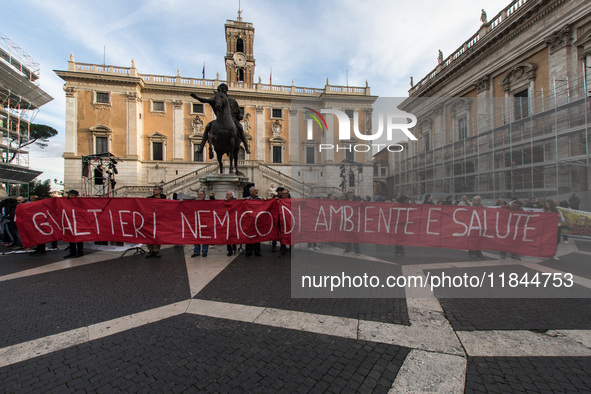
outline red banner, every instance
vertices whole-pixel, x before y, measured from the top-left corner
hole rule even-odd
[[[284,203],[280,210],[282,234],[291,236],[290,241],[294,243],[311,242],[339,242],[388,244],[474,250],[495,250],[527,256],[552,257],[556,251],[558,224],[558,213],[514,211],[507,209],[417,204],[403,204],[380,202],[355,202],[319,200],[292,200],[291,207]]]
[[[96,241],[112,241],[149,244],[245,244],[279,239],[285,244],[305,242],[341,242],[404,245],[475,250],[494,250],[530,256],[549,257],[555,255],[558,221],[558,214],[468,207],[370,202],[356,202],[321,200],[283,200],[183,201],[129,198],[59,198],[18,205],[17,224],[24,245],[28,246],[62,239],[69,242]]]
[[[249,200],[235,200],[227,202],[222,200],[190,201],[126,198],[55,198],[19,205],[17,209],[17,224],[24,247],[62,239],[67,242],[110,241],[149,244],[244,244],[279,239],[279,229],[277,225],[278,205],[275,201]]]

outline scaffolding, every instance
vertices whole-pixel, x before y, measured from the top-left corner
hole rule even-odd
[[[484,199],[559,196],[575,191],[587,191],[591,182],[589,164],[589,124],[591,120],[588,76],[584,72],[585,77],[575,80],[551,78],[549,91],[542,90],[530,92],[526,96],[495,98],[457,98],[448,100],[448,104],[462,100],[462,105],[468,109],[464,121],[452,114],[446,115],[450,118],[443,128],[418,132],[419,141],[415,144],[409,143],[409,150],[396,157],[394,182],[396,195],[404,194],[418,198],[426,193],[458,196],[462,194],[481,195]],[[425,99],[414,108],[441,105],[442,98]]]
[[[118,172],[116,166],[118,162],[116,157],[109,153],[101,153],[92,155],[82,156],[82,164],[83,196],[92,197],[114,197],[113,191],[116,183],[115,176]]]
[[[0,181],[11,194],[28,194],[28,188],[23,189],[18,185],[27,184],[42,172],[29,170],[29,155],[30,127],[41,106],[53,99],[39,87],[39,75],[40,67],[38,63],[18,46],[14,44],[10,38],[0,32],[0,174]]]

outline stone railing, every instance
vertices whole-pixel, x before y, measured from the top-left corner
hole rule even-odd
[[[84,63],[80,63],[69,61],[69,71],[89,72],[103,74],[122,75],[135,77],[139,76],[145,83],[160,85],[210,88],[215,89],[222,82],[227,83],[231,89],[243,90],[252,90],[262,92],[276,93],[303,96],[318,96],[322,94],[365,95],[370,95],[370,86],[360,87],[340,86],[330,85],[327,83],[323,89],[316,88],[300,87],[293,85],[278,85],[258,83],[249,83],[232,81],[228,82],[218,79],[202,79],[182,77],[180,75],[172,76],[145,74],[139,74],[136,68],[132,67],[122,67]]]
[[[217,169],[218,167],[217,162],[201,168],[162,184],[165,194],[170,189],[187,181],[191,179],[197,179],[200,175],[204,175]],[[136,195],[142,193],[148,193],[152,192],[153,185],[144,185],[142,186],[123,186],[113,191],[114,197],[123,197],[132,195]]]
[[[297,189],[303,196],[311,196],[312,188],[308,185],[289,176],[262,163],[258,163],[258,167],[262,172],[276,180],[281,181],[283,184],[288,185],[293,189]]]
[[[440,73],[463,55],[474,47],[480,40],[482,38],[479,31],[471,37],[455,51],[443,61],[425,77],[417,83],[413,85],[409,91],[409,96],[416,96],[422,88],[430,84],[437,76]],[[483,27],[487,26],[492,31],[497,28],[506,20],[527,3],[531,3],[533,0],[514,0],[512,3],[499,13],[488,23],[483,25]]]

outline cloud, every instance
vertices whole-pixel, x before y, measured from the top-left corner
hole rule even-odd
[[[485,8],[491,21],[511,0],[452,0],[446,1],[424,0],[408,2],[385,0],[345,0],[301,1],[245,0],[241,3],[244,21],[253,23],[255,30],[254,50],[256,61],[255,81],[259,75],[264,83],[268,82],[271,67],[273,71],[273,83],[287,85],[294,79],[296,86],[323,87],[328,77],[331,84],[364,86],[367,79],[374,95],[397,97],[408,95],[410,75],[417,82],[436,66],[437,51],[441,48],[446,58],[480,28],[480,9]],[[77,62],[102,64],[104,58],[107,64],[129,67],[133,57],[141,74],[174,75],[179,68],[183,77],[200,78],[204,61],[206,65],[206,77],[215,78],[216,71],[225,79],[224,57],[226,52],[224,25],[227,19],[236,20],[237,6],[236,1],[175,0],[103,0],[99,2],[75,2],[68,0],[33,0],[25,2],[9,2],[3,5],[3,32],[11,37],[42,65],[41,87],[55,99],[42,108],[34,121],[52,126],[60,133],[46,151],[32,151],[32,164],[53,170],[60,166],[63,174],[63,139],[65,119],[65,96],[62,88],[63,82],[52,70],[65,70],[70,53],[74,53]],[[50,155],[55,155],[49,165]]]

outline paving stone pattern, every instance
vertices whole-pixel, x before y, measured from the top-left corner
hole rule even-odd
[[[0,369],[0,392],[27,392],[36,391],[65,393],[82,391],[103,392],[275,392],[293,392],[386,393],[390,388],[409,350],[396,346],[341,338],[292,330],[193,315],[181,315]]]
[[[64,250],[67,245],[60,242],[58,251],[47,251],[45,255],[31,255],[28,253],[13,253],[4,255],[0,255],[0,276],[3,276],[35,268],[62,261],[64,260],[64,256],[68,254],[68,250]],[[0,253],[10,253],[12,249],[2,246],[0,248]],[[87,255],[95,252],[90,250],[89,250],[84,250]],[[50,247],[50,243],[45,246]]]
[[[162,250],[162,259],[146,259],[142,256],[132,256],[7,281],[0,283],[0,347],[6,346],[58,333],[185,300],[191,297],[182,247]]]
[[[466,380],[465,393],[556,393],[560,392],[575,393],[591,393],[591,357],[574,357],[570,358],[552,357],[474,357],[469,359]]]
[[[478,330],[525,330],[566,329],[591,329],[591,299],[439,299],[440,303],[447,318],[455,330],[469,331]]]
[[[247,258],[243,255],[239,256],[202,290],[194,298],[209,300],[274,308],[366,320],[409,325],[406,303],[405,299],[389,299],[383,298],[367,299],[341,298],[343,299],[291,298],[290,281],[290,260],[288,256],[280,258],[277,253],[271,253],[269,248],[263,247],[263,257],[252,256]]]

